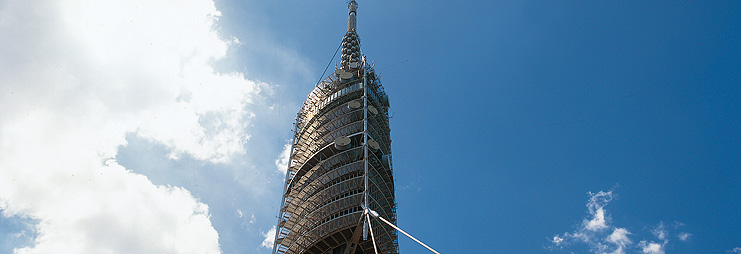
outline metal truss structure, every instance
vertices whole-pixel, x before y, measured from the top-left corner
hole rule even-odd
[[[395,230],[396,212],[395,194],[391,156],[389,119],[388,112],[389,102],[377,74],[361,55],[359,40],[355,30],[357,3],[350,0],[348,30],[343,38],[341,67],[318,84],[309,95],[296,118],[293,140],[277,227],[273,253],[297,254],[304,253],[319,254],[398,253],[397,235]],[[371,221],[367,215],[370,209],[380,217],[388,219],[387,224],[377,220]],[[370,240],[366,235],[369,231],[372,236]]]

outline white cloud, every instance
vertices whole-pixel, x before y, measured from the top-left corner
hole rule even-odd
[[[574,232],[568,232],[554,236],[551,242],[555,247],[561,248],[573,242],[578,242],[586,244],[592,253],[612,253],[619,254],[624,253],[624,249],[633,243],[629,238],[630,232],[624,228],[616,228],[610,233],[606,230],[611,228],[609,217],[605,208],[614,197],[613,191],[606,192],[602,191],[597,193],[588,193],[589,197],[587,204],[588,215]]]
[[[593,217],[590,221],[585,221],[585,226],[588,230],[595,231],[607,228],[605,217],[605,213],[603,208],[599,208],[593,213]]]
[[[661,244],[654,242],[640,241],[639,246],[641,249],[642,253],[647,254],[663,254],[665,253],[664,248],[664,244]]]
[[[551,242],[557,246],[559,246],[564,243],[564,238],[560,236],[557,235],[552,238]]]
[[[679,241],[680,240],[684,242],[689,241],[691,238],[692,234],[686,232],[682,232],[678,234]]]
[[[288,165],[290,158],[291,147],[291,142],[287,142],[289,143],[285,144],[283,149],[279,156],[275,161],[276,169],[283,174],[287,173]]]
[[[264,238],[263,242],[261,243],[261,247],[272,249],[274,244],[276,231],[276,227],[274,226],[267,232],[262,234]]]
[[[609,235],[607,239],[608,242],[615,244],[619,246],[626,246],[632,243],[632,242],[628,237],[631,233],[624,228],[615,228],[612,234]]]
[[[184,188],[154,185],[145,176],[133,173],[114,161],[117,150],[126,143],[126,133],[132,133],[169,147],[171,158],[187,155],[196,159],[217,163],[228,163],[233,156],[245,153],[244,146],[250,135],[244,130],[254,116],[248,109],[252,100],[268,87],[245,79],[240,73],[216,73],[212,67],[213,62],[226,56],[227,48],[237,40],[222,40],[213,24],[220,15],[212,0],[110,1],[89,0],[33,1],[11,0],[0,6],[0,107],[0,207],[4,216],[18,216],[35,219],[37,236],[32,246],[17,246],[16,253],[48,253],[64,250],[70,253],[220,253],[217,233],[211,225],[208,208]]]
[[[615,254],[634,253],[663,254],[668,243],[669,231],[663,222],[654,227],[645,227],[658,241],[641,241],[636,245],[630,238],[635,235],[629,231],[626,227],[619,227],[612,225],[606,206],[613,200],[614,196],[613,191],[604,192],[604,190],[597,193],[589,193],[589,201],[587,202],[588,214],[573,232],[567,232],[554,236],[550,241],[551,245],[547,249],[563,249],[571,244],[578,243],[585,244],[590,252],[596,254],[603,254],[610,253]],[[686,241],[692,235],[688,233],[684,232],[678,235],[681,241]],[[680,222],[675,222],[674,227],[676,229],[685,225]]]
[[[606,240],[610,243],[611,243],[618,247],[611,253],[616,254],[621,254],[625,253],[625,249],[628,245],[632,244],[632,241],[628,237],[631,233],[624,228],[615,228],[612,234],[609,235]]]
[[[613,199],[613,195],[612,191],[605,192],[601,191],[599,193],[595,194],[590,193],[590,200],[587,205],[589,212],[592,217],[589,221],[585,219],[584,223],[585,228],[592,231],[602,230],[607,228],[607,220],[605,212],[604,207]]]
[[[650,231],[656,237],[661,240],[666,240],[668,235],[668,232],[666,227],[663,222],[660,221],[658,225]]]
[[[737,247],[733,248],[730,252],[735,253],[741,253],[741,247]]]
[[[246,224],[254,224],[256,222],[256,218],[254,214],[251,214],[249,218],[249,219],[246,220]],[[243,211],[240,210],[242,209],[237,209],[237,214],[240,219],[246,216],[243,215],[245,215]]]
[[[673,225],[674,229],[679,229],[681,227],[685,226],[686,224],[682,222],[676,221],[674,221]]]

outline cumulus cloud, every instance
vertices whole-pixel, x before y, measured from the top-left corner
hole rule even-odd
[[[601,191],[595,194],[590,193],[590,200],[587,205],[590,214],[592,218],[584,221],[584,225],[586,229],[592,231],[596,231],[601,230],[607,228],[607,219],[605,213],[604,207],[613,199],[613,195],[612,191],[605,192]]]
[[[629,237],[630,233],[626,228],[614,228],[611,233],[607,229],[612,228],[609,224],[610,218],[605,208],[614,197],[613,191],[601,191],[597,193],[588,193],[589,197],[587,204],[588,217],[584,219],[581,225],[573,232],[568,232],[554,236],[552,242],[551,250],[555,247],[562,248],[567,245],[574,242],[578,242],[586,244],[593,253],[624,253],[624,248],[632,243]]]
[[[663,254],[665,253],[664,248],[664,244],[661,244],[654,242],[640,241],[639,245],[643,254]]]
[[[264,238],[263,242],[261,243],[261,247],[272,249],[274,244],[276,231],[276,227],[274,226],[267,232],[262,234]]]
[[[614,191],[601,191],[597,193],[589,193],[589,199],[586,206],[588,213],[587,217],[583,219],[582,223],[578,225],[576,230],[556,235],[550,240],[550,246],[546,248],[553,250],[565,248],[572,244],[584,244],[591,253],[600,254],[612,253],[613,254],[635,253],[658,254],[663,254],[669,241],[668,237],[670,234],[668,227],[661,221],[655,226],[651,227],[644,227],[647,234],[656,238],[656,241],[641,240],[638,244],[634,244],[633,238],[640,237],[629,231],[626,227],[620,227],[612,225],[610,217],[606,207],[615,197]],[[689,233],[683,232],[677,235],[683,242],[691,236]],[[680,222],[675,222],[674,230],[685,225]]]
[[[220,14],[212,0],[109,1],[91,0],[30,1],[10,0],[0,7],[0,92],[0,195],[0,209],[5,217],[18,216],[35,220],[36,237],[31,246],[17,246],[15,253],[48,253],[65,250],[71,253],[220,253],[218,235],[211,224],[208,208],[184,188],[154,185],[147,178],[121,166],[114,159],[119,147],[126,145],[126,134],[134,134],[167,147],[173,160],[185,155],[213,163],[228,163],[233,156],[245,153],[244,146],[250,136],[244,129],[254,116],[248,108],[253,99],[269,86],[245,79],[241,73],[218,73],[212,67],[213,62],[226,56],[227,49],[237,40],[221,38],[214,24]]]
[[[621,250],[632,243],[632,242],[628,237],[631,233],[624,228],[615,228],[612,234],[609,235],[606,240],[611,243],[617,245]]]
[[[286,173],[288,168],[288,164],[290,160],[290,156],[291,148],[292,147],[291,142],[287,142],[289,143],[285,144],[283,149],[279,156],[275,161],[276,169],[283,174],[285,174]]]

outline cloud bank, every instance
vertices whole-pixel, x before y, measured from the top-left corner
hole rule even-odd
[[[208,208],[184,188],[154,185],[146,176],[136,174],[120,165],[114,159],[119,147],[126,145],[126,134],[133,134],[167,146],[173,159],[184,155],[213,163],[228,163],[233,156],[245,153],[244,146],[250,136],[244,129],[255,115],[246,108],[268,86],[245,79],[241,73],[216,73],[211,64],[225,56],[229,47],[237,43],[236,39],[222,39],[214,25],[220,14],[211,0],[111,1],[90,0],[32,1],[10,0],[0,5],[0,111],[0,193],[0,208],[3,216],[11,218],[28,218],[38,222],[34,225],[35,237],[30,246],[15,246],[15,253],[219,253],[218,234],[211,225]]]

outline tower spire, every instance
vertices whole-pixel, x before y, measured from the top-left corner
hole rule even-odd
[[[358,5],[355,0],[351,0],[348,4],[349,17],[348,18],[348,30],[343,38],[342,43],[342,47],[341,64],[342,68],[357,69],[360,65],[361,58],[360,49],[360,44],[358,36],[356,32],[357,11]]]
[[[351,31],[355,31],[356,29],[356,18],[358,5],[356,1],[353,0],[348,3],[349,16],[348,21],[348,32]]]

